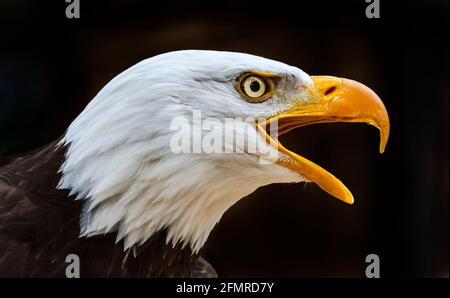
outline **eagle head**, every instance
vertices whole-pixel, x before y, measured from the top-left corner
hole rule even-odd
[[[80,224],[82,237],[117,232],[117,241],[124,240],[124,249],[142,244],[158,231],[163,229],[167,231],[166,243],[188,245],[195,254],[203,245],[212,229],[227,209],[239,200],[262,186],[273,183],[289,183],[311,181],[333,196],[347,203],[353,203],[353,195],[337,178],[311,161],[287,149],[275,137],[293,128],[315,123],[336,122],[364,122],[379,128],[381,134],[380,151],[384,150],[389,134],[389,119],[384,105],[374,92],[364,85],[351,80],[327,76],[310,76],[300,69],[283,63],[247,54],[216,51],[185,50],[167,53],[144,60],[113,78],[95,97],[71,124],[60,143],[67,147],[65,161],[60,169],[61,179],[58,188],[68,190],[84,203]]]

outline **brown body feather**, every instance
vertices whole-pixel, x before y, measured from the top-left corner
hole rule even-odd
[[[165,231],[159,231],[142,245],[124,252],[122,243],[115,243],[116,233],[86,238],[80,238],[79,220],[83,202],[69,196],[69,191],[56,188],[60,178],[58,171],[64,159],[65,147],[57,147],[57,140],[37,152],[21,157],[5,159],[0,163],[0,277],[64,277],[66,268],[69,264],[65,262],[67,254],[75,254],[79,256],[81,277],[214,277],[216,273],[209,263],[188,248],[174,247],[165,244],[166,235]]]

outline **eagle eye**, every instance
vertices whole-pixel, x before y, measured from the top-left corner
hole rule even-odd
[[[246,100],[253,103],[257,103],[265,101],[273,92],[273,85],[269,79],[255,74],[246,74],[241,77],[238,82],[237,87],[238,91],[244,96]]]

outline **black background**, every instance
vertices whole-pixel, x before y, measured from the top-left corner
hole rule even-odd
[[[60,136],[69,124],[104,85],[117,74],[140,60],[164,52],[180,49],[210,49],[246,52],[263,56],[297,66],[310,74],[325,74],[351,78],[370,86],[384,101],[391,120],[391,134],[385,155],[378,154],[378,131],[366,125],[346,124],[317,125],[296,130],[282,137],[282,142],[289,148],[322,165],[344,181],[354,194],[355,204],[351,206],[335,200],[314,185],[272,185],[260,189],[231,208],[213,231],[205,249],[205,255],[221,276],[338,277],[364,276],[366,254],[377,253],[381,260],[381,275],[385,277],[448,277],[448,1],[381,1],[381,19],[369,19],[364,15],[367,4],[364,0],[344,1],[228,1],[205,2],[143,1],[81,1],[81,19],[66,19],[64,1],[29,1],[0,1],[0,155],[18,154],[43,145]]]

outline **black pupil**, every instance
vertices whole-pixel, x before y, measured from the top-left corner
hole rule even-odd
[[[250,89],[254,92],[256,92],[260,90],[260,83],[257,81],[252,81],[250,84]]]

